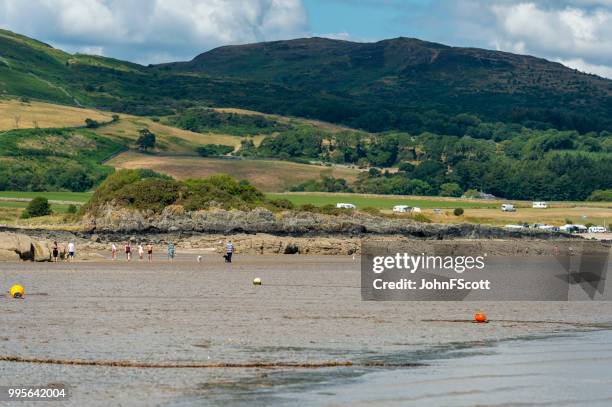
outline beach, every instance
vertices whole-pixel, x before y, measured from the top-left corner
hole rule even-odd
[[[113,404],[140,405],[242,404],[259,394],[260,405],[312,399],[299,398],[312,389],[348,384],[373,371],[427,372],[430,357],[443,357],[454,349],[471,349],[515,339],[546,337],[572,332],[587,332],[612,327],[612,302],[385,302],[361,301],[360,290],[359,256],[236,256],[233,264],[225,264],[220,255],[202,254],[202,263],[196,262],[196,253],[180,253],[173,263],[156,256],[155,262],[111,260],[67,263],[0,263],[0,283],[3,291],[16,282],[26,287],[25,300],[2,299],[0,347],[0,386],[42,385],[61,382],[71,389],[70,405],[108,405],[110,399]],[[117,362],[126,366],[64,365],[61,361]],[[491,321],[487,325],[469,322],[476,311],[485,311]],[[11,358],[54,362],[58,364],[6,361]],[[263,281],[260,287],[251,283],[257,276]]]

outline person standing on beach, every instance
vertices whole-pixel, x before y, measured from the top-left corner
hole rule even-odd
[[[128,263],[131,259],[131,246],[129,241],[128,241],[125,246],[126,261],[127,259]]]
[[[153,246],[150,244],[152,243],[148,243],[146,249],[147,249],[148,261],[151,262],[152,260]]]
[[[57,241],[54,241],[52,249],[52,252],[53,262],[58,262],[59,254],[59,249]]]
[[[112,260],[116,260],[117,258],[117,248],[115,244],[113,242],[111,246]]]
[[[175,247],[173,242],[169,242],[168,245],[167,249],[167,253],[169,261],[173,261],[173,260],[175,256]]]
[[[140,262],[141,261],[143,260],[144,252],[144,247],[142,243],[139,243],[138,248],[138,253]]]
[[[68,261],[70,261],[74,260],[75,252],[75,245],[73,242],[69,242],[68,245]]]
[[[234,246],[231,240],[230,239],[226,245],[226,249],[225,262],[227,263],[231,263],[234,250]]]

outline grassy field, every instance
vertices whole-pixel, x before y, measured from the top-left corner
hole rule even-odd
[[[530,201],[478,201],[455,198],[408,196],[395,196],[352,194],[308,193],[278,193],[267,195],[272,198],[285,198],[297,205],[310,204],[321,206],[341,202],[355,204],[357,208],[374,207],[385,213],[392,213],[393,205],[404,205],[420,207],[423,214],[436,223],[459,223],[463,222],[485,224],[501,225],[523,223],[543,223],[555,225],[564,225],[568,219],[575,223],[591,223],[599,225],[610,225],[612,221],[612,202],[549,202],[549,209],[532,209]],[[512,202],[517,208],[517,212],[504,212],[499,209],[502,202]],[[461,216],[453,215],[453,208],[463,208],[465,213]],[[435,212],[436,207],[441,210]]]
[[[308,204],[312,204],[316,206],[321,206],[330,204],[334,205],[339,202],[350,203],[355,205],[359,208],[371,207],[383,210],[392,210],[393,206],[398,205],[403,205],[414,206],[424,208],[457,208],[455,207],[470,208],[476,207],[483,208],[491,208],[499,206],[496,201],[483,201],[463,200],[448,198],[407,196],[392,196],[361,194],[334,193],[283,193],[279,194],[268,194],[274,198],[285,198],[297,205]]]
[[[95,131],[99,134],[120,141],[125,144],[133,144],[139,135],[138,132],[140,129],[147,128],[156,135],[156,143],[158,151],[168,154],[190,154],[195,155],[195,149],[199,146],[205,144],[220,144],[232,146],[236,148],[240,146],[241,137],[231,135],[212,133],[198,133],[180,129],[162,124],[148,118],[125,115],[120,115],[119,121],[100,128]],[[262,141],[264,136],[254,136],[250,137],[257,146]]]
[[[28,103],[23,103],[17,100],[0,100],[0,130],[10,130],[18,128],[34,128],[37,126],[41,128],[53,128],[83,126],[86,118],[90,118],[101,122],[111,120],[111,114],[106,112],[102,112],[95,110],[38,102],[33,101]]]
[[[228,174],[238,179],[247,179],[255,186],[267,192],[283,191],[292,185],[311,179],[319,178],[322,173],[346,179],[350,182],[356,178],[358,170],[341,167],[330,167],[271,160],[232,160],[208,158],[161,156],[147,155],[131,151],[120,154],[107,163],[116,168],[125,168],[129,169],[146,168],[168,174],[178,179],[195,178],[201,178],[220,173]]]

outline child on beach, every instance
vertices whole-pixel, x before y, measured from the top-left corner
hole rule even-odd
[[[70,261],[74,260],[75,250],[75,245],[73,242],[69,242],[68,247],[68,261]]]
[[[141,261],[143,260],[144,252],[144,247],[142,243],[141,242],[138,246],[138,248],[139,260]]]
[[[153,247],[149,242],[147,245],[147,249],[148,261],[151,262],[152,260]]]
[[[115,244],[113,242],[111,246],[112,260],[116,260],[117,258],[117,248]]]
[[[167,253],[169,261],[173,261],[175,254],[175,247],[173,243],[174,242],[169,242],[168,245],[167,249]]]
[[[129,242],[127,242],[125,246],[126,261],[127,259],[128,263],[131,259],[131,246]]]

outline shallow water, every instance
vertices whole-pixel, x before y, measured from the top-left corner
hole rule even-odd
[[[0,362],[0,386],[40,385],[62,382],[74,390],[70,405],[106,406],[111,405],[296,405],[398,404],[438,405],[509,404],[513,400],[537,401],[534,392],[546,403],[555,405],[555,396],[591,402],[611,395],[601,388],[610,385],[610,333],[591,332],[534,341],[505,341],[509,338],[547,336],[573,329],[599,326],[612,323],[612,302],[512,302],[451,303],[413,302],[363,302],[359,294],[359,265],[349,257],[281,256],[238,256],[232,266],[224,264],[219,256],[207,256],[202,264],[184,257],[172,264],[156,260],[154,264],[115,262],[59,264],[0,263],[0,289],[17,282],[26,285],[26,300],[0,299],[0,354],[4,356],[99,360],[129,360],[154,363],[297,362],[351,361],[361,366],[319,369],[146,369]],[[400,364],[420,363],[428,366],[380,369],[362,365],[370,361]],[[476,310],[486,310],[491,320],[489,324],[466,323]],[[262,277],[264,286],[252,286],[253,277]],[[569,396],[561,391],[575,389]],[[585,356],[576,360],[575,352]]]
[[[495,344],[445,351],[434,360],[426,357],[422,359],[429,366],[411,369],[386,370],[368,373],[349,381],[336,380],[327,385],[300,391],[277,391],[275,395],[282,404],[305,405],[367,405],[472,406],[476,405],[499,406],[526,406],[595,405],[612,406],[612,331],[606,330],[551,337],[543,339],[505,341]],[[256,393],[252,398],[267,397]]]

